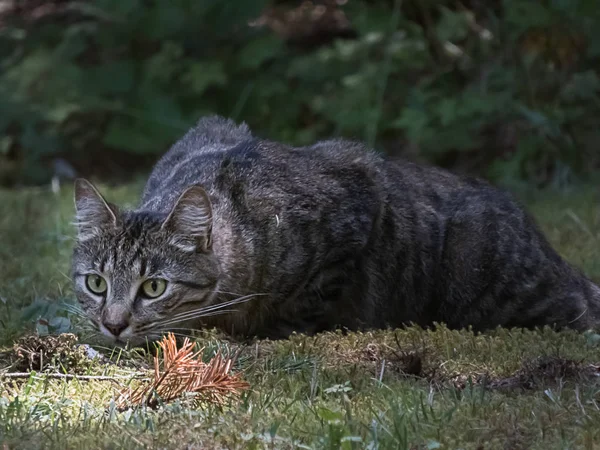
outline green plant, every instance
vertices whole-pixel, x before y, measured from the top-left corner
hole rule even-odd
[[[0,184],[47,182],[57,171],[55,161],[67,161],[81,173],[112,177],[144,169],[203,114],[217,113],[245,121],[266,136],[301,145],[326,136],[339,135],[362,139],[391,154],[405,153],[440,164],[475,168],[498,180],[568,181],[572,175],[583,175],[600,160],[599,142],[600,91],[597,64],[600,54],[600,13],[594,0],[532,2],[528,0],[507,0],[485,4],[445,0],[368,2],[363,0],[305,2],[300,6],[289,2],[258,0],[228,2],[179,0],[164,2],[98,0],[88,3],[50,1],[44,8],[30,0],[19,9],[0,12]]]

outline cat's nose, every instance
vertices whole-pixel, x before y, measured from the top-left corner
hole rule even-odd
[[[112,323],[113,322],[104,321],[103,325],[106,329],[116,337],[117,337],[127,328],[129,324],[127,321],[123,320],[123,321]]]

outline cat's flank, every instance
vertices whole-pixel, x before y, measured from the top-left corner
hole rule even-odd
[[[324,141],[308,147],[296,148],[254,137],[247,127],[219,117],[205,118],[176,143],[156,165],[145,188],[139,208],[126,212],[105,201],[93,186],[82,179],[76,182],[78,238],[73,257],[74,286],[84,312],[106,337],[135,344],[158,337],[167,330],[217,327],[231,334],[284,337],[293,331],[312,333],[339,326],[354,329],[442,322],[453,328],[471,326],[478,331],[500,326],[534,327],[547,324],[583,330],[597,326],[600,315],[600,289],[555,253],[532,220],[509,195],[477,179],[463,178],[441,170],[408,163],[391,162],[358,143],[339,140]]]

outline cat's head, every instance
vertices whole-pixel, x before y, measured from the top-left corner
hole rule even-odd
[[[134,345],[159,338],[162,332],[181,326],[201,308],[213,301],[220,277],[220,265],[212,250],[212,211],[210,201],[205,191],[199,186],[190,187],[182,193],[168,214],[149,212],[120,211],[116,206],[107,202],[92,184],[84,180],[77,180],[75,186],[76,222],[78,232],[72,267],[75,293],[85,314],[106,339],[115,342],[129,342]]]

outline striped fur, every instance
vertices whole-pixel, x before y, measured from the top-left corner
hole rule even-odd
[[[481,181],[406,162],[391,162],[358,143],[339,140],[324,141],[309,147],[295,148],[254,137],[246,127],[216,116],[203,119],[168,151],[156,165],[146,185],[139,209],[122,212],[107,206],[99,216],[102,204],[109,205],[91,188],[83,189],[78,200],[78,216],[99,221],[84,228],[74,252],[73,266],[77,295],[89,317],[97,324],[112,316],[124,318],[131,324],[123,340],[139,341],[158,336],[165,328],[160,325],[195,327],[215,326],[233,334],[284,337],[293,331],[312,333],[340,326],[352,329],[443,322],[453,328],[471,326],[478,331],[498,326],[534,327],[549,324],[583,330],[598,325],[600,289],[556,254],[533,221],[510,195]],[[159,301],[140,300],[137,289],[144,279],[157,275],[169,280],[170,295]],[[104,300],[90,299],[80,276],[91,271],[103,273],[112,285]],[[251,297],[222,314],[194,317],[196,308],[210,308],[246,295]],[[189,189],[200,189],[207,196],[189,194]],[[182,219],[171,227],[169,216]],[[178,324],[177,317],[189,318]],[[116,220],[109,220],[116,210]]]

